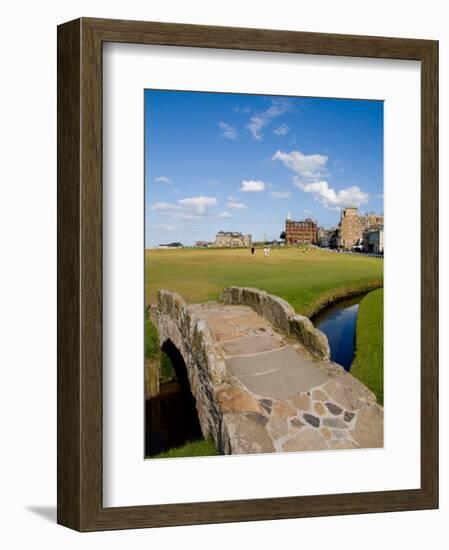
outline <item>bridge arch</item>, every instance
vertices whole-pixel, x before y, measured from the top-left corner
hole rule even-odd
[[[183,445],[188,442],[200,439],[202,434],[196,407],[196,401],[191,391],[190,383],[188,378],[187,369],[183,356],[171,339],[166,339],[160,347],[169,360],[175,374],[171,379],[166,377],[159,387],[159,392],[146,401],[145,419],[146,439],[145,437],[146,456],[151,456]]]

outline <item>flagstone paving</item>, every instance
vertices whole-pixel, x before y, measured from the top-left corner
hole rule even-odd
[[[340,366],[330,361],[315,360],[296,340],[279,332],[265,319],[247,305],[226,305],[213,302],[186,306],[192,314],[204,320],[217,344],[217,348],[224,357],[229,377],[227,383],[218,391],[218,400],[232,444],[231,453],[255,453],[279,451],[312,451],[328,449],[343,449],[374,448],[383,446],[383,409],[376,403],[374,394]]]

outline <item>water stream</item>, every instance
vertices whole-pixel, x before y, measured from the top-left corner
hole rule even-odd
[[[329,342],[331,353],[331,359],[345,368],[349,372],[354,357],[355,349],[355,335],[356,321],[360,302],[366,295],[366,293],[340,300],[329,306],[323,309],[311,319],[315,327],[325,333]]]

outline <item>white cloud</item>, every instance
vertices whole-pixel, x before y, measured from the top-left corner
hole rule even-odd
[[[272,197],[276,199],[286,199],[291,197],[291,192],[289,191],[272,191],[271,194]]]
[[[238,138],[238,132],[236,128],[226,123],[222,122],[219,122],[219,127],[221,131],[221,137],[223,137],[227,139],[234,140]]]
[[[243,210],[247,208],[247,205],[241,202],[237,201],[231,201],[227,203],[227,207],[231,209],[238,210]]]
[[[290,111],[291,111],[291,105],[289,101],[284,99],[272,99],[270,107],[264,111],[255,114],[251,117],[247,127],[255,140],[262,141],[264,135],[263,132],[263,128],[272,122],[272,120]]]
[[[182,211],[178,213],[174,216],[178,219],[185,221],[203,219],[207,216],[199,215],[197,215],[193,213],[186,211]]]
[[[217,199],[214,197],[200,196],[192,197],[179,200],[178,203],[185,211],[189,217],[201,217],[206,216],[210,214],[210,209],[217,204]]]
[[[287,135],[290,129],[288,125],[284,123],[277,127],[279,128],[274,129],[274,133],[279,136],[282,136]]]
[[[266,185],[263,181],[257,180],[245,180],[241,182],[240,191],[241,192],[261,192],[265,191],[266,187]]]
[[[308,209],[304,209],[303,213],[304,212],[306,214],[311,214],[312,212],[312,211]]]
[[[271,160],[279,160],[296,174],[293,179],[294,185],[303,191],[312,195],[314,199],[322,204],[325,208],[329,209],[338,210],[342,208],[352,206],[357,207],[369,201],[369,194],[363,191],[357,186],[353,186],[336,191],[329,186],[328,182],[322,179],[326,174],[327,156],[319,154],[305,155],[299,151],[292,151],[289,153],[278,150],[273,156]]]
[[[346,207],[358,207],[367,202],[369,198],[369,194],[364,192],[357,186],[353,186],[337,191],[329,187],[328,183],[325,181],[320,181],[305,183],[296,177],[294,179],[294,184],[303,191],[312,195],[314,199],[321,203],[326,208],[336,210]]]
[[[161,211],[165,211],[178,210],[180,207],[177,205],[172,203],[162,202],[157,202],[150,206],[150,210]]]
[[[160,183],[171,183],[171,180],[167,177],[162,175],[160,176],[155,177],[154,181]]]
[[[289,153],[278,150],[273,156],[271,160],[279,160],[287,167],[294,171],[296,174],[304,179],[316,179],[324,175],[326,165],[328,160],[327,156],[318,154],[306,155],[299,151],[292,151]]]
[[[164,212],[172,215],[178,218],[185,219],[192,219],[211,215],[211,210],[217,203],[216,197],[199,196],[197,197],[191,197],[179,200],[175,203],[163,202],[157,202],[150,206],[150,210]]]
[[[232,215],[228,212],[225,211],[225,212],[220,213],[218,216],[218,217],[223,219],[228,218],[232,218]]]

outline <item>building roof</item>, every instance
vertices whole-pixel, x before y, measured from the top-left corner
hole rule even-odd
[[[220,231],[216,234],[217,238],[219,236],[241,237],[246,237],[250,235],[245,235],[240,232],[226,231],[228,232]]]
[[[304,223],[311,224],[309,223],[314,224],[316,225],[316,221],[310,218],[307,218],[303,220],[297,220],[299,221],[292,220],[287,218],[286,221],[287,223],[292,224],[306,224]]]

